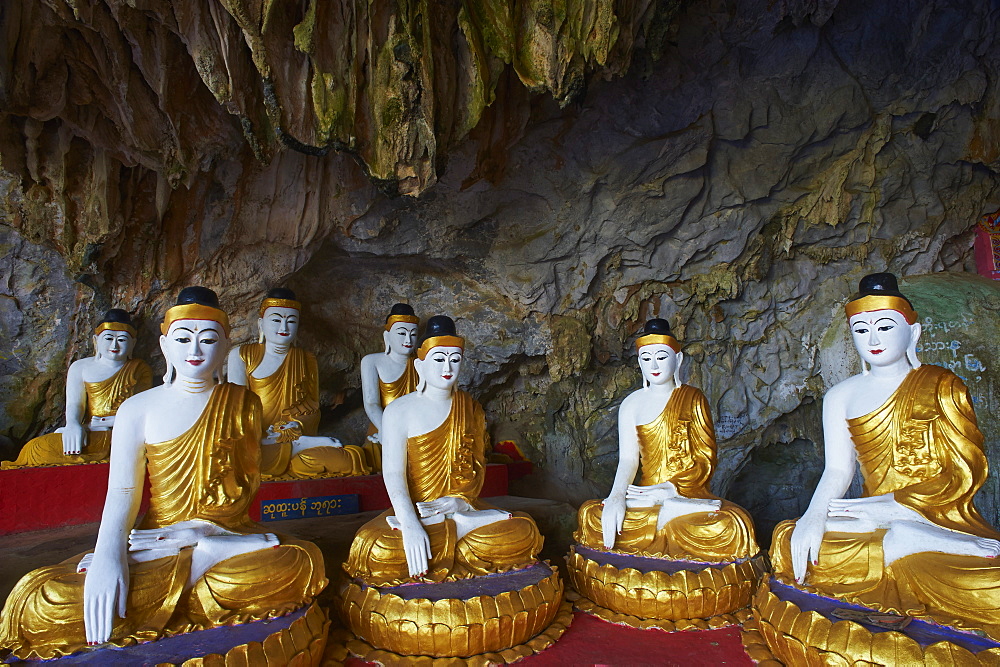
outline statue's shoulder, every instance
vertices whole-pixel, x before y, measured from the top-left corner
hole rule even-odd
[[[688,384],[681,384],[677,389],[678,397],[686,401],[701,403],[708,403],[707,398],[700,388]]]
[[[361,368],[368,368],[374,365],[377,369],[379,358],[385,356],[384,353],[377,352],[368,354],[362,357],[361,362]]]
[[[952,371],[944,367],[933,364],[922,364],[916,371],[916,372],[926,377],[937,380],[946,379],[952,379],[962,384],[962,379]]]
[[[81,374],[89,367],[95,363],[95,357],[85,357],[80,359],[73,361],[68,368],[68,373],[73,374]]]
[[[116,412],[116,422],[154,409],[161,404],[167,385],[159,385],[157,386],[137,393],[129,397],[123,401]]]

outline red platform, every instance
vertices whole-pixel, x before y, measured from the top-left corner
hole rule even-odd
[[[91,523],[100,520],[107,491],[108,463],[82,465],[27,468],[0,471],[0,535]],[[389,509],[390,504],[381,475],[302,480],[263,482],[250,509],[251,519],[260,520],[260,501],[349,494],[358,494],[360,511]],[[482,497],[506,495],[508,491],[508,465],[487,464]],[[148,487],[144,491],[143,510],[148,501]]]
[[[713,630],[670,632],[655,629],[643,630],[609,623],[582,612],[575,612],[572,624],[555,644],[539,654],[520,660],[517,665],[527,667],[709,667],[752,667],[754,663],[745,652],[740,636],[740,628],[736,626]],[[374,664],[350,657],[346,662],[347,667],[363,667]]]

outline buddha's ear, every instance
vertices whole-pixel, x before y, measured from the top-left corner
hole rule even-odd
[[[424,361],[417,357],[413,359],[413,365],[419,379],[417,386],[415,390],[418,393],[422,393],[426,386],[426,382],[424,378],[423,365]]]
[[[169,385],[173,382],[175,371],[166,353],[166,343],[167,339],[166,335],[161,335],[159,338],[159,344],[166,363],[166,370],[163,379],[165,385]]]
[[[258,333],[259,331],[258,340],[258,344],[263,344],[265,341],[262,324],[264,320],[261,316],[258,320]]]
[[[94,334],[92,337],[92,341],[94,348],[95,354],[95,358],[100,359],[101,357],[100,350],[98,346],[98,335]]]
[[[918,321],[912,325],[910,325],[911,331],[911,339],[906,351],[907,360],[913,369],[920,368],[921,364],[916,353],[916,347],[922,332],[922,326]]]
[[[681,368],[684,358],[683,352],[676,352],[676,363],[674,373],[674,380],[676,388],[681,386],[680,372]]]
[[[384,330],[382,336],[383,334],[383,339],[385,347],[385,354],[388,355],[390,354],[390,347],[389,342],[390,332]]]

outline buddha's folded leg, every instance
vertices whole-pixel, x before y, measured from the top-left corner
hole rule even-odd
[[[516,512],[508,519],[504,519],[473,530],[462,537],[457,543],[455,560],[457,565],[475,576],[506,571],[530,565],[535,562],[544,540],[530,516],[522,512]]]
[[[212,566],[185,595],[182,605],[185,621],[195,626],[208,627],[238,622],[242,623],[291,612],[309,603],[325,588],[327,581],[322,553],[313,543],[281,535],[279,545],[232,556]]]
[[[291,458],[288,465],[288,472],[296,477],[305,478],[336,475],[346,476],[367,474],[369,470],[365,462],[365,456],[361,448],[351,445],[341,447],[332,447],[328,446],[312,447],[302,451]]]
[[[967,628],[978,628],[984,630],[996,640],[1000,640],[1000,565],[993,559],[977,556],[955,555],[936,552],[924,552],[904,557],[893,562],[887,570],[900,593],[900,598],[919,599],[917,606],[924,608],[926,614],[943,624]]]
[[[665,544],[665,555],[672,558],[691,559],[719,562],[754,556],[759,550],[756,543],[752,520],[743,508],[724,500],[722,507],[716,512],[700,512],[678,517],[668,523],[661,531]]]
[[[87,646],[83,616],[83,589],[86,574],[75,572],[82,554],[58,564],[37,569],[24,576],[17,584],[8,598],[0,622],[0,648],[11,649],[18,658],[37,658],[48,659],[80,650]],[[131,566],[126,618],[115,618],[110,642],[121,645],[158,638],[173,614],[183,588],[190,562],[190,550],[184,550],[179,556],[163,558]]]
[[[905,587],[898,587],[891,568],[884,568],[883,543],[885,529],[869,533],[828,532],[824,535],[816,565],[810,562],[805,583],[808,589],[821,594],[892,613],[922,615],[925,611],[921,602]],[[787,584],[795,585],[791,554],[791,536],[795,526],[795,520],[781,522],[775,529],[771,550],[773,572],[777,578]]]
[[[394,513],[389,509],[360,528],[352,543],[349,555],[344,567],[349,576],[358,578],[371,585],[390,586],[412,581],[408,570],[401,531],[391,529],[385,519]],[[423,578],[433,581],[443,581],[453,568],[455,555],[456,533],[454,521],[445,521],[438,524],[424,527],[430,540],[432,557],[428,565],[428,574]]]
[[[93,463],[106,460],[109,456],[111,436],[111,431],[93,431],[88,433],[87,442],[82,453],[78,455],[64,455],[62,433],[52,433],[37,437],[27,442],[21,450],[15,461],[0,463],[0,469],[7,469],[21,467]]]
[[[662,555],[665,543],[662,539],[658,539],[656,527],[659,508],[652,507],[627,509],[621,532],[616,537],[614,551],[624,553],[649,555],[654,557]],[[584,503],[578,513],[578,530],[573,534],[577,542],[584,546],[604,551],[602,522],[603,506],[601,500],[592,500]]]

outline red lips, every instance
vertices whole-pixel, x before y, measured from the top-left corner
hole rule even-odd
[[[875,355],[881,354],[884,350],[882,349],[878,349],[876,350],[871,350],[871,353]]]
[[[202,364],[204,360],[194,359],[185,360],[188,361],[186,362],[194,366],[198,366]]]

